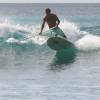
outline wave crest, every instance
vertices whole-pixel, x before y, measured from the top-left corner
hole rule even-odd
[[[6,42],[9,43],[15,43],[17,42],[22,44],[27,43],[31,41],[33,43],[35,43],[41,45],[45,43],[47,39],[45,36],[39,36],[38,34],[40,30],[40,25],[36,24],[32,25],[25,25],[17,24],[11,21],[12,22],[5,20],[3,23],[3,21],[1,22],[0,20],[0,37],[6,38]],[[66,20],[62,21],[61,20],[60,27],[64,32],[70,42],[71,41],[74,45],[75,43],[76,48],[80,50],[92,50],[100,48],[100,37],[84,31],[80,31],[80,29],[78,25],[72,22],[70,22]],[[48,30],[47,26],[46,26],[44,31]],[[18,34],[20,38],[20,39],[15,37],[16,34],[18,38]]]

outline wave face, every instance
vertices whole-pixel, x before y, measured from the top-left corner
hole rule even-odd
[[[31,45],[29,44],[39,46],[44,45],[46,44],[47,38],[46,36],[39,36],[38,34],[40,29],[40,25],[39,24],[33,25],[25,25],[17,24],[11,21],[6,19],[5,21],[1,22],[0,23],[0,42],[1,40],[0,44],[3,46],[8,44],[11,45],[13,44],[21,46],[24,45]],[[64,32],[68,39],[68,40],[72,42],[78,50],[88,51],[89,50],[96,50],[100,48],[100,37],[98,35],[94,35],[90,33],[85,31],[81,31],[79,26],[76,24],[72,22],[66,21],[68,20],[64,20],[62,21],[61,22],[60,27]],[[45,27],[44,32],[48,30],[48,28],[46,25],[46,29]]]
[[[43,56],[43,60],[49,57],[51,58],[52,57],[53,61],[50,62],[50,66],[52,66],[64,64],[70,64],[74,62],[75,60],[76,54],[76,50],[81,51],[85,51],[99,49],[100,45],[99,44],[99,37],[91,34],[87,32],[83,31],[80,31],[80,28],[75,23],[71,22],[70,22],[66,20],[61,21],[60,25],[59,27],[63,30],[69,41],[71,41],[75,46],[75,48],[70,49],[70,48],[66,50],[62,50],[61,52],[56,52],[56,55],[53,50],[52,50],[47,46],[46,42],[48,38],[45,34],[45,36],[39,36],[38,34],[40,30],[40,24],[31,25],[27,24],[27,25],[18,24],[15,22],[14,22],[11,20],[6,19],[5,21],[1,22],[0,23],[0,46],[1,52],[5,55],[6,51],[8,56],[6,59],[18,56],[18,62],[16,62],[17,64],[20,60],[24,60],[23,59],[19,59],[20,55],[24,55],[24,58],[27,54],[29,57],[32,56],[32,59],[38,58],[37,59],[42,61],[40,56]],[[48,27],[46,26],[44,30],[43,35],[48,32]],[[94,42],[92,41],[91,43],[91,37]],[[91,44],[95,43],[94,44],[94,45]],[[53,57],[54,54],[55,57]],[[13,60],[11,59],[10,59],[11,61]],[[30,61],[32,62],[31,59]],[[7,52],[8,51],[10,52]]]

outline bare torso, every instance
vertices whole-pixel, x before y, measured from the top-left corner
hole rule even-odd
[[[50,29],[51,28],[52,28],[56,26],[56,22],[58,18],[57,17],[55,14],[50,14],[46,16],[45,16],[44,20],[46,21]]]

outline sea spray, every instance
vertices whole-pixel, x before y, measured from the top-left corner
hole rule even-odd
[[[31,41],[32,41],[33,45],[35,43],[40,45],[44,45],[42,44],[46,43],[47,38],[44,36],[38,36],[41,25],[39,24],[33,25],[35,24],[31,25],[22,25],[6,19],[4,22],[0,22],[0,37],[6,38],[6,42],[9,43],[17,43],[22,44],[27,43]],[[65,20],[61,21],[61,22],[59,26],[64,32],[67,37],[67,39],[73,43],[76,47],[77,49],[82,50],[92,50],[100,48],[100,37],[95,35],[92,35],[92,34],[85,31],[80,31],[79,25],[75,24],[77,23],[70,22],[66,20]],[[47,31],[48,29],[47,24],[43,32]],[[18,37],[19,35],[20,39],[15,38]]]

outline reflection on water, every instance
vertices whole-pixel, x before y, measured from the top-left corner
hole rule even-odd
[[[76,53],[76,49],[74,48],[69,48],[56,52],[56,54],[53,60],[51,65],[51,69],[54,70],[63,69],[63,65],[67,65],[71,64],[75,61]]]

